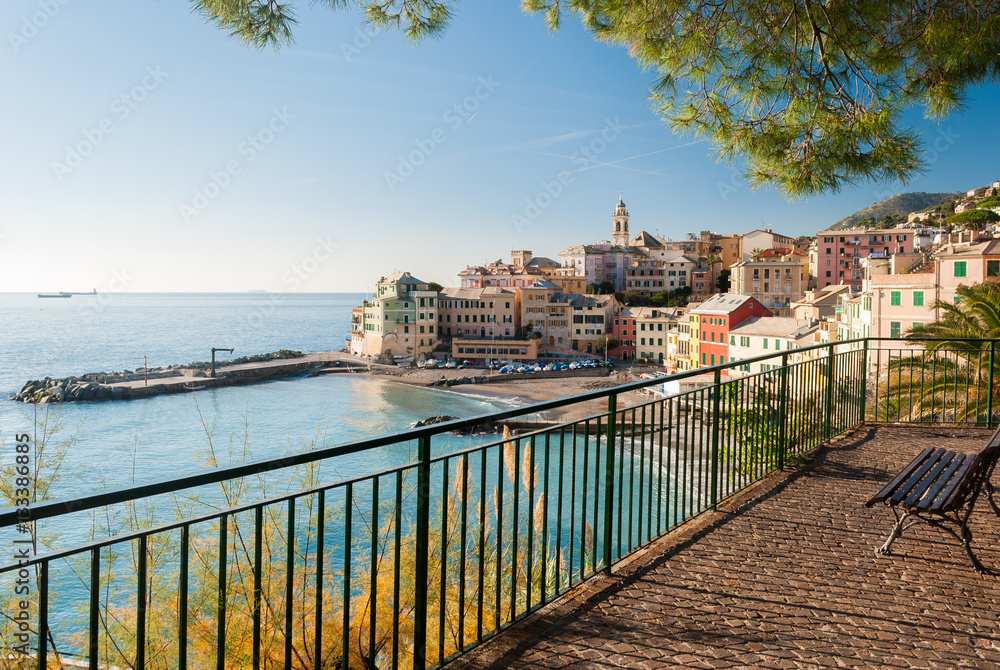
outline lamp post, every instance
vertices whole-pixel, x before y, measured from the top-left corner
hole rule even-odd
[[[226,351],[231,353],[235,350],[232,348],[218,348],[213,346],[211,350],[211,360],[210,377],[214,378],[216,377],[215,370],[215,355],[217,351]]]

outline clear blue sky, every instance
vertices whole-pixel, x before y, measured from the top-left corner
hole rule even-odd
[[[710,145],[672,134],[650,110],[647,98],[652,76],[639,70],[623,50],[598,43],[574,21],[550,35],[540,17],[524,15],[515,0],[463,3],[444,38],[412,46],[396,33],[368,34],[358,14],[302,6],[296,44],[280,53],[251,51],[194,15],[183,0],[5,0],[0,11],[0,83],[5,96],[0,127],[0,291],[97,290],[158,291],[368,291],[381,275],[404,269],[425,280],[454,286],[458,270],[524,248],[554,258],[567,246],[609,238],[612,210],[621,190],[630,211],[632,233],[645,229],[677,239],[696,231],[741,232],[767,225],[788,235],[812,234],[848,214],[899,191],[962,191],[1000,178],[994,157],[1000,141],[995,125],[996,89],[979,91],[966,113],[933,125],[912,117],[937,147],[930,170],[910,184],[864,184],[836,195],[788,203],[778,191],[746,189],[737,170],[715,162]]]

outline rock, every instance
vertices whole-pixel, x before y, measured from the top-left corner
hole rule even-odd
[[[438,415],[440,416],[431,417],[421,421],[414,423],[412,427],[415,428],[433,425],[450,421],[457,420],[457,417],[446,415]]]

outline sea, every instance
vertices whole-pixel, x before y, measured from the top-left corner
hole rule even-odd
[[[220,360],[287,349],[314,352],[342,349],[349,334],[351,310],[367,296],[347,293],[310,294],[258,293],[232,294],[115,294],[75,295],[70,298],[39,298],[34,294],[0,294],[0,459],[21,433],[36,437],[41,427],[59,425],[50,444],[67,444],[65,470],[51,494],[55,498],[73,497],[110,487],[156,480],[202,471],[211,465],[266,458],[398,432],[427,417],[447,414],[464,418],[485,414],[506,406],[502,401],[415,387],[359,375],[334,375],[286,379],[129,401],[100,401],[37,406],[15,402],[10,399],[28,380],[155,367],[210,360],[212,346],[235,349],[232,354],[216,354]],[[379,451],[380,466],[397,466],[411,457],[406,449]],[[337,470],[342,477],[358,473],[348,458]]]

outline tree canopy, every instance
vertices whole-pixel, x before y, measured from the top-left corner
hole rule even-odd
[[[1000,221],[1000,216],[992,211],[984,209],[972,209],[953,215],[946,220],[946,223],[953,224],[960,224],[969,229],[980,229],[986,225]]]
[[[929,118],[940,119],[966,104],[968,88],[997,81],[1000,74],[1000,15],[989,0],[756,0],[752,2],[720,2],[716,0],[649,0],[641,3],[616,0],[521,0],[526,11],[542,14],[550,29],[558,29],[565,16],[578,16],[598,40],[626,47],[640,66],[654,73],[653,107],[674,129],[712,140],[722,161],[746,161],[746,176],[753,186],[774,185],[791,197],[831,191],[865,180],[908,180],[924,168],[923,143],[918,133],[903,122],[903,113],[918,105]],[[249,46],[278,48],[292,41],[296,3],[292,0],[192,0],[196,11]],[[411,39],[439,36],[451,19],[458,0],[318,0],[333,9],[360,7],[372,25],[397,29]]]

